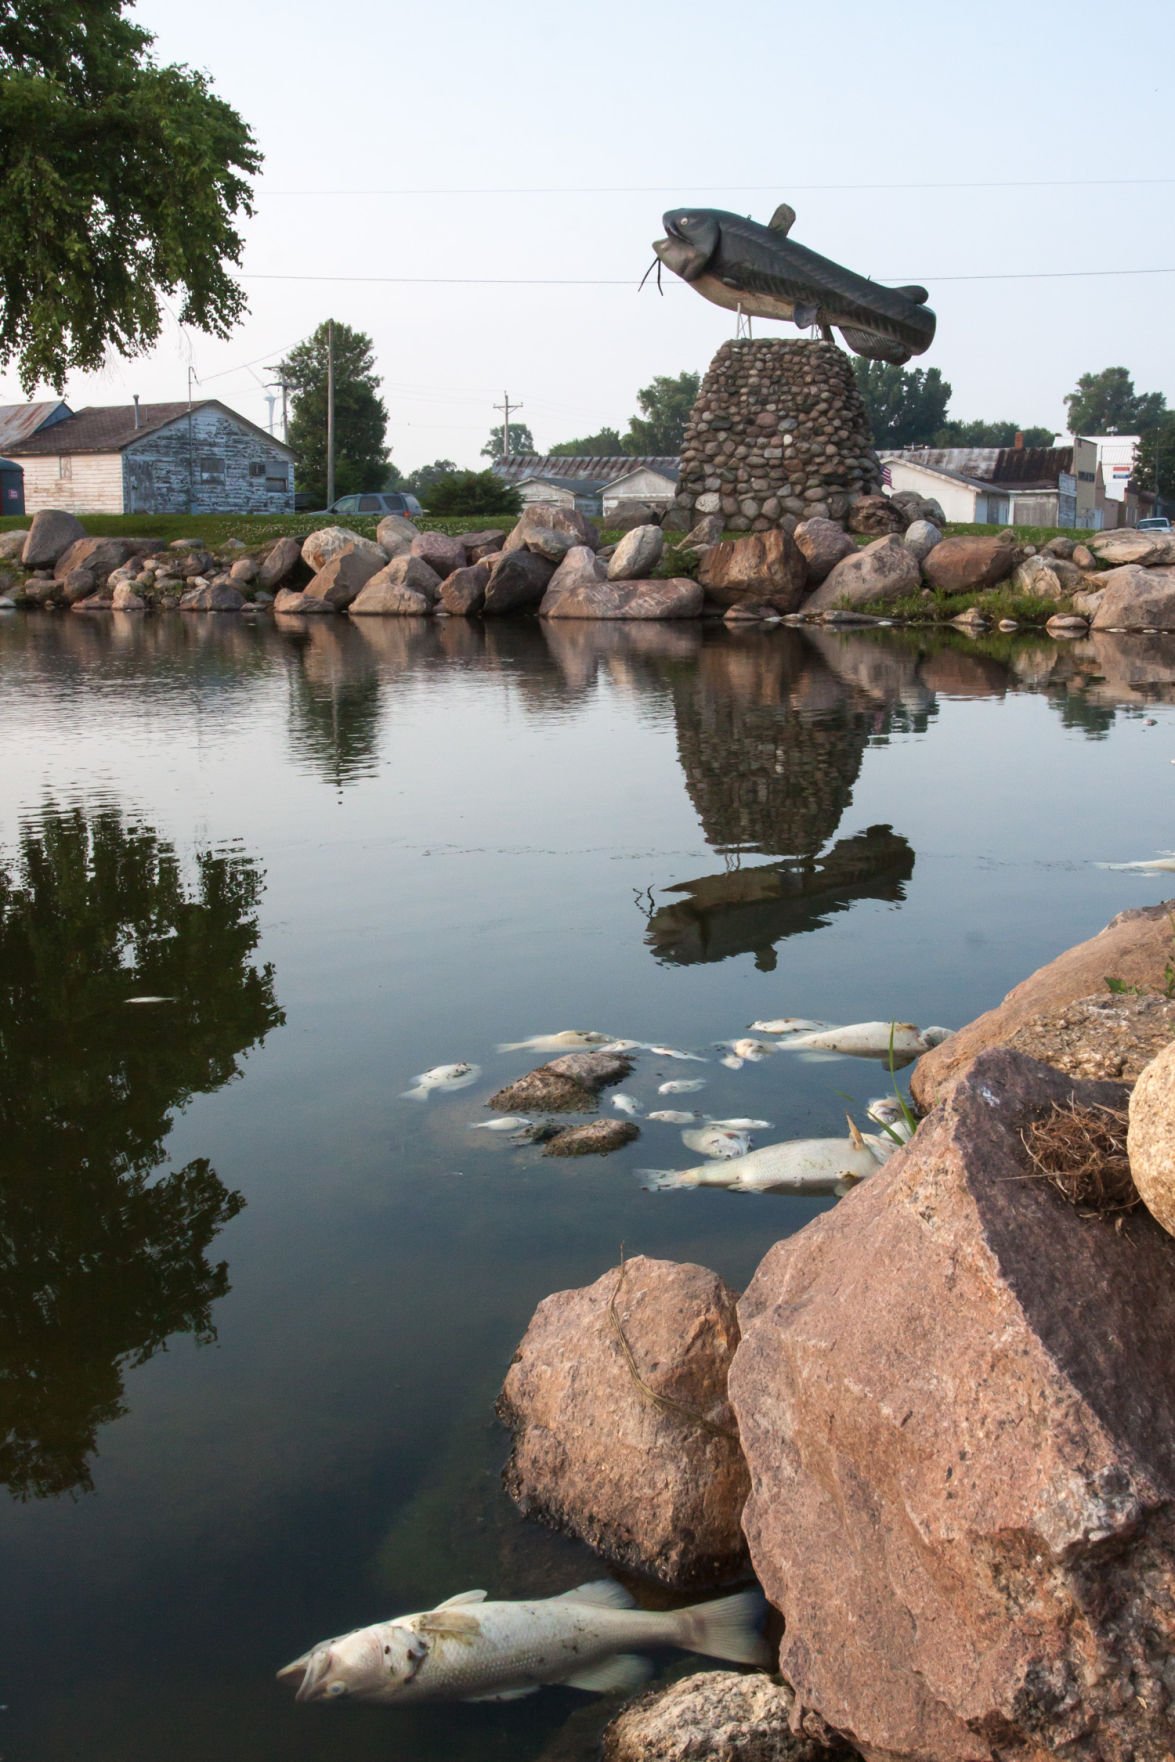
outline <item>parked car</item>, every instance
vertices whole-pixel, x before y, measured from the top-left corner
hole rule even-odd
[[[415,496],[407,492],[371,492],[346,495],[337,499],[327,508],[319,511],[326,514],[346,516],[365,515],[380,518],[387,515],[397,515],[411,519],[424,513],[423,507]]]
[[[1150,517],[1139,520],[1137,530],[1144,531],[1151,531],[1170,532],[1172,528],[1170,519],[1166,517]]]

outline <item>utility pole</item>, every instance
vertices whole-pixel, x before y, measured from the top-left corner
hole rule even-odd
[[[516,411],[525,407],[520,403],[511,404],[509,399],[508,392],[504,391],[503,396],[504,401],[502,405],[494,405],[494,410],[500,410],[504,413],[503,436],[503,449],[502,456],[504,462],[510,455],[510,416],[512,410]]]
[[[327,320],[327,479],[326,498],[328,507],[333,504],[335,497],[335,399],[334,374],[333,320]]]

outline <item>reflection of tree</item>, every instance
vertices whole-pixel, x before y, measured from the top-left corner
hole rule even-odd
[[[318,777],[339,789],[374,770],[381,722],[381,683],[366,643],[348,621],[323,616],[298,620],[298,629],[284,632],[294,664],[290,670],[290,720],[293,751]]]
[[[785,938],[825,926],[831,916],[863,898],[901,900],[914,866],[914,853],[906,839],[884,824],[840,840],[824,857],[737,869],[665,889],[684,897],[651,913],[646,940],[660,962],[684,965],[716,961],[752,951],[761,970],[773,970],[776,963],[775,945]]]
[[[262,879],[248,860],[205,852],[197,856],[195,885],[186,886],[174,849],[112,808],[93,814],[50,807],[25,831],[9,869],[0,870],[0,1057],[5,1079],[0,1095],[0,1478],[21,1498],[91,1486],[88,1462],[99,1426],[123,1413],[122,1380],[126,1368],[146,1361],[175,1331],[212,1339],[211,1305],[228,1290],[227,1269],[204,1258],[217,1230],[244,1205],[202,1158],[156,1179],[173,1109],[235,1076],[237,1056],[283,1019],[274,999],[272,968],[252,966]],[[156,1006],[128,1005],[137,994],[175,998]]]

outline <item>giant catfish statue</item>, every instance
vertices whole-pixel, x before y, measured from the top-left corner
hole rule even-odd
[[[796,217],[791,206],[782,203],[766,226],[730,212],[685,207],[663,215],[666,237],[653,243],[657,258],[713,303],[748,315],[793,322],[803,329],[818,323],[827,341],[833,341],[831,326],[838,328],[847,346],[858,355],[899,365],[928,349],[935,335],[936,316],[926,304],[928,292],[917,285],[891,289],[856,274],[793,241],[788,235]]]

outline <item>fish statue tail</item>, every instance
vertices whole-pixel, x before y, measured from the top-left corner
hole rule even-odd
[[[761,1630],[767,1607],[766,1599],[759,1590],[750,1589],[710,1602],[691,1606],[679,1612],[680,1630],[679,1644],[687,1649],[729,1662],[770,1668],[774,1661],[773,1650]]]

